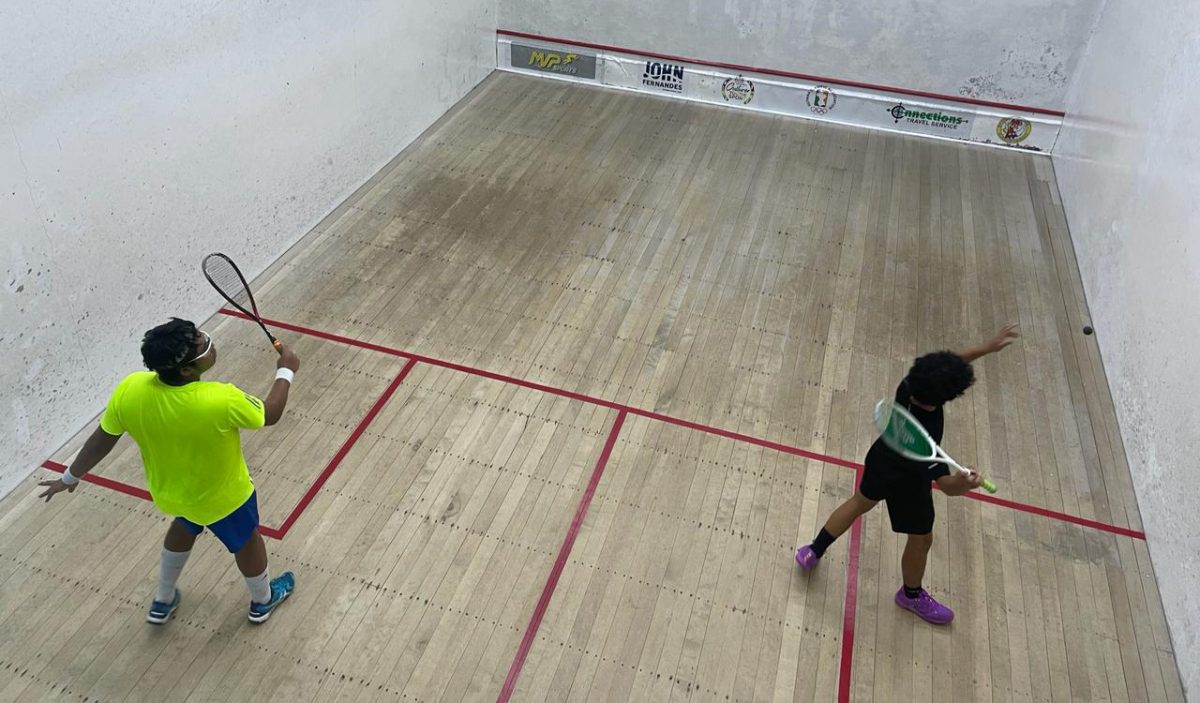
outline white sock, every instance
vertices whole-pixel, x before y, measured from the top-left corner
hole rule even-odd
[[[170,603],[174,600],[177,581],[190,555],[190,551],[176,552],[168,550],[164,547],[161,552],[160,579],[155,598],[157,602]]]
[[[252,603],[265,604],[271,601],[271,597],[270,578],[268,569],[258,576],[252,577],[245,577],[246,583],[250,591]]]

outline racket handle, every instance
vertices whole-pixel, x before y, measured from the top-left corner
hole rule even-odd
[[[997,492],[998,488],[994,482],[980,476],[980,486],[986,491],[993,494]],[[956,463],[953,465],[966,475],[977,475],[978,472],[961,466]]]
[[[272,345],[277,352],[277,353],[282,354],[283,344],[277,339],[272,338]]]

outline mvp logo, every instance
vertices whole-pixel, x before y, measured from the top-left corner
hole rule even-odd
[[[595,55],[584,54],[558,49],[549,49],[512,43],[510,57],[511,67],[568,77],[593,80],[596,76],[597,59]]]
[[[566,67],[576,61],[577,55],[573,53],[560,54],[556,52],[547,52],[534,50],[530,54],[528,65],[535,66],[543,70],[560,70],[567,72]],[[564,67],[562,69],[556,68],[560,66]]]

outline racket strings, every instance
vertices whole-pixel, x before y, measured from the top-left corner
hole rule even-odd
[[[251,304],[251,296],[239,273],[232,263],[222,257],[211,257],[203,262],[204,272],[214,286],[231,301],[245,308],[249,308]]]

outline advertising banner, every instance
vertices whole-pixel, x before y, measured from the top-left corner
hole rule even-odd
[[[1062,118],[1050,115],[912,95],[756,73],[730,71],[681,61],[535,41],[520,41],[499,35],[497,56],[500,69],[563,79],[598,83],[615,88],[668,97],[935,138],[974,142],[1049,154],[1057,138]]]

